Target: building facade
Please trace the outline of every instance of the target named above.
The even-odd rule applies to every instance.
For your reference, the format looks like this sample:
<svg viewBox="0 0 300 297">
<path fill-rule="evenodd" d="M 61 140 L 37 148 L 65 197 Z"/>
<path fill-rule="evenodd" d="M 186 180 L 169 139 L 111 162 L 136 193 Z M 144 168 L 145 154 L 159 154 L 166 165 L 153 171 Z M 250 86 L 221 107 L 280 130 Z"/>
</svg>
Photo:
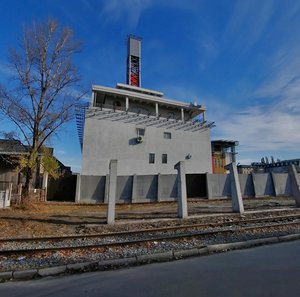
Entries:
<svg viewBox="0 0 300 297">
<path fill-rule="evenodd" d="M 109 160 L 118 159 L 118 175 L 129 175 L 166 174 L 175 173 L 174 166 L 178 161 L 186 160 L 186 173 L 197 173 L 212 172 L 211 161 L 210 128 L 212 124 L 205 120 L 205 108 L 200 105 L 191 104 L 163 98 L 163 93 L 125 84 L 117 84 L 117 88 L 110 88 L 99 86 L 93 86 L 92 93 L 92 100 L 90 106 L 86 111 L 83 140 L 83 150 L 82 175 L 106 175 L 109 170 Z"/>
<path fill-rule="evenodd" d="M 233 162 L 236 162 L 236 146 L 238 146 L 238 141 L 228 140 L 214 140 L 211 142 L 212 158 L 212 169 L 213 173 L 220 173 L 222 174 L 227 173 L 225 166 Z"/>
<path fill-rule="evenodd" d="M 118 175 L 137 175 L 172 174 L 176 172 L 174 166 L 177 162 L 186 160 L 186 173 L 203 173 L 212 171 L 211 161 L 210 129 L 213 124 L 206 121 L 205 116 L 206 110 L 204 106 L 177 101 L 165 98 L 162 92 L 141 88 L 141 38 L 130 35 L 128 39 L 128 49 L 126 79 L 126 84 L 118 83 L 115 88 L 93 85 L 90 105 L 82 108 L 77 114 L 78 131 L 83 154 L 82 163 L 82 175 L 101 176 L 108 174 L 110 160 L 114 159 L 118 160 Z"/>
</svg>

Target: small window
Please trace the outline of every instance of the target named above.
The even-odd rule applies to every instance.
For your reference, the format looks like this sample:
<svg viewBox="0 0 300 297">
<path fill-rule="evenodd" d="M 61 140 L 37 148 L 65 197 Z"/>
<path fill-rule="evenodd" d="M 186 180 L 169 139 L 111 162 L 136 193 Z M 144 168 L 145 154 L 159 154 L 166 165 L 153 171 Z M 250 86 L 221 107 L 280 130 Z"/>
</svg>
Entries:
<svg viewBox="0 0 300 297">
<path fill-rule="evenodd" d="M 154 164 L 155 162 L 155 154 L 154 153 L 150 153 L 149 156 L 149 162 L 150 164 Z"/>
<path fill-rule="evenodd" d="M 167 164 L 167 154 L 162 154 L 162 162 L 163 164 Z"/>
<path fill-rule="evenodd" d="M 137 128 L 137 136 L 144 136 L 145 134 L 145 129 L 143 128 Z"/>
<path fill-rule="evenodd" d="M 171 139 L 172 137 L 170 132 L 164 132 L 163 136 L 164 134 L 164 139 Z"/>
</svg>

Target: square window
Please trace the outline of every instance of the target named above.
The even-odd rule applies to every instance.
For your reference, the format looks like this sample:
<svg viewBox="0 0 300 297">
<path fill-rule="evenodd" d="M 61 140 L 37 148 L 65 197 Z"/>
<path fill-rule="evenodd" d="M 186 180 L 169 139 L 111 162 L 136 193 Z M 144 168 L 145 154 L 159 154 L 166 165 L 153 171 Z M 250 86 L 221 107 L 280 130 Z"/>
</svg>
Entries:
<svg viewBox="0 0 300 297">
<path fill-rule="evenodd" d="M 155 154 L 153 153 L 149 153 L 149 162 L 150 164 L 154 164 L 155 162 Z"/>
<path fill-rule="evenodd" d="M 137 136 L 144 136 L 145 134 L 145 129 L 143 128 L 137 128 Z"/>
<path fill-rule="evenodd" d="M 167 154 L 162 154 L 162 162 L 163 164 L 167 164 Z"/>
<path fill-rule="evenodd" d="M 164 139 L 171 139 L 172 137 L 171 138 L 171 133 L 169 132 L 164 132 L 163 137 L 164 135 Z"/>
</svg>

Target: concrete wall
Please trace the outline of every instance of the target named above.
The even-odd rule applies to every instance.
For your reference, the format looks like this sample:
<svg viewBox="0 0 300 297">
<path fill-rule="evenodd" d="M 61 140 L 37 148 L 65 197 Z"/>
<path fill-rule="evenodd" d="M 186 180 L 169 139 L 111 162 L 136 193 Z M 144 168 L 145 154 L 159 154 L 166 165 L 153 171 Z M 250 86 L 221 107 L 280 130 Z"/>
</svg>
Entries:
<svg viewBox="0 0 300 297">
<path fill-rule="evenodd" d="M 229 174 L 207 174 L 207 189 L 208 197 L 209 199 L 214 198 L 226 198 L 231 197 L 231 193 L 230 176 Z"/>
<path fill-rule="evenodd" d="M 142 202 L 165 201 L 175 201 L 177 198 L 177 175 L 169 174 L 160 174 L 156 175 L 117 176 L 117 186 L 116 203 Z M 283 196 L 292 196 L 291 180 L 287 173 L 274 173 L 270 174 L 266 173 L 257 174 L 239 174 L 239 179 L 241 191 L 243 197 Z M 80 191 L 81 197 L 79 203 L 95 203 L 104 202 L 105 192 L 105 186 L 106 176 L 81 176 L 81 184 Z M 208 199 L 231 198 L 230 174 L 212 174 L 206 173 L 206 189 Z M 204 187 L 200 182 L 198 187 Z"/>
<path fill-rule="evenodd" d="M 134 194 L 135 192 L 135 197 L 131 198 L 135 201 L 140 202 L 150 202 L 155 201 L 157 200 L 158 186 L 158 176 L 156 175 L 139 175 L 141 176 L 136 176 L 136 184 L 134 185 L 135 189 Z"/>
<path fill-rule="evenodd" d="M 118 176 L 117 179 L 117 192 L 116 203 L 123 203 L 121 202 L 127 203 L 131 202 L 132 198 L 133 176 Z"/>
<path fill-rule="evenodd" d="M 118 175 L 135 175 L 171 174 L 175 174 L 174 165 L 179 161 L 185 160 L 186 173 L 203 173 L 212 171 L 211 158 L 210 129 L 202 130 L 201 133 L 170 129 L 161 128 L 143 125 L 135 125 L 134 121 L 127 123 L 106 119 L 98 119 L 97 114 L 93 115 L 93 108 L 88 111 L 85 122 L 82 165 L 82 175 L 107 175 L 109 166 L 109 160 L 118 159 Z M 136 142 L 137 134 L 136 128 L 143 126 L 145 129 L 144 141 L 141 143 Z M 149 153 L 155 153 L 155 164 L 149 164 Z M 171 139 L 164 139 L 164 132 L 169 132 L 173 135 Z M 162 154 L 167 154 L 167 164 L 162 164 Z M 190 154 L 190 160 L 185 158 Z"/>
<path fill-rule="evenodd" d="M 177 175 L 143 175 L 139 176 L 117 176 L 117 187 L 116 202 L 119 203 L 142 202 L 165 201 L 173 201 L 177 199 Z M 104 202 L 106 188 L 105 190 L 106 176 L 81 176 L 80 183 L 80 196 L 79 203 L 99 203 Z"/>
<path fill-rule="evenodd" d="M 89 176 L 83 175 L 81 176 L 80 197 L 80 203 L 95 203 L 104 202 L 105 190 L 105 181 L 106 177 L 104 176 Z"/>
<path fill-rule="evenodd" d="M 165 175 L 159 174 L 158 177 L 158 200 L 161 201 L 173 201 L 177 199 L 177 189 L 178 191 L 177 184 L 177 175 Z"/>
<path fill-rule="evenodd" d="M 291 196 L 292 194 L 291 179 L 288 173 L 271 173 L 272 175 L 275 191 L 276 196 Z"/>
<path fill-rule="evenodd" d="M 254 186 L 252 178 L 253 177 L 249 174 L 238 174 L 239 178 L 240 186 L 242 197 L 254 197 L 255 195 Z"/>
<path fill-rule="evenodd" d="M 256 173 L 252 173 L 252 177 L 254 186 L 255 197 L 274 196 L 275 196 L 275 192 L 272 175 L 269 173 L 262 173 L 258 174 Z"/>
</svg>

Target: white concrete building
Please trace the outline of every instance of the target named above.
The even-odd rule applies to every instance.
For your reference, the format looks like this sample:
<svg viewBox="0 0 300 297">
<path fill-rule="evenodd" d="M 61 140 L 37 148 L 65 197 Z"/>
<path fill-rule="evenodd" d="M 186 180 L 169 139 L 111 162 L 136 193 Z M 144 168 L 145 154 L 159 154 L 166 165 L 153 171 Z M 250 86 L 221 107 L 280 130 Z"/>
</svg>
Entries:
<svg viewBox="0 0 300 297">
<path fill-rule="evenodd" d="M 99 86 L 93 86 L 91 103 L 86 112 L 84 129 L 82 175 L 104 175 L 108 174 L 109 160 L 118 159 L 118 175 L 127 175 L 168 174 L 175 173 L 174 166 L 178 161 L 186 160 L 186 173 L 197 173 L 212 172 L 210 128 L 211 124 L 205 121 L 205 108 L 200 105 L 196 105 L 163 98 L 163 93 L 124 84 L 117 84 L 117 88 L 111 88 Z"/>
<path fill-rule="evenodd" d="M 83 150 L 82 175 L 91 175 L 102 176 L 107 174 L 110 160 L 114 159 L 118 160 L 118 175 L 134 175 L 175 174 L 174 165 L 180 161 L 186 160 L 186 173 L 199 173 L 212 172 L 212 166 L 210 128 L 213 125 L 205 120 L 205 107 L 197 104 L 190 104 L 165 98 L 162 92 L 141 88 L 141 38 L 129 36 L 128 41 L 127 74 L 127 84 L 117 84 L 116 88 L 105 87 L 96 85 L 92 87 L 92 96 L 90 105 L 87 109 L 85 115 L 78 118 L 83 127 L 84 118 L 84 132 L 80 128 L 79 132 Z"/>
</svg>

